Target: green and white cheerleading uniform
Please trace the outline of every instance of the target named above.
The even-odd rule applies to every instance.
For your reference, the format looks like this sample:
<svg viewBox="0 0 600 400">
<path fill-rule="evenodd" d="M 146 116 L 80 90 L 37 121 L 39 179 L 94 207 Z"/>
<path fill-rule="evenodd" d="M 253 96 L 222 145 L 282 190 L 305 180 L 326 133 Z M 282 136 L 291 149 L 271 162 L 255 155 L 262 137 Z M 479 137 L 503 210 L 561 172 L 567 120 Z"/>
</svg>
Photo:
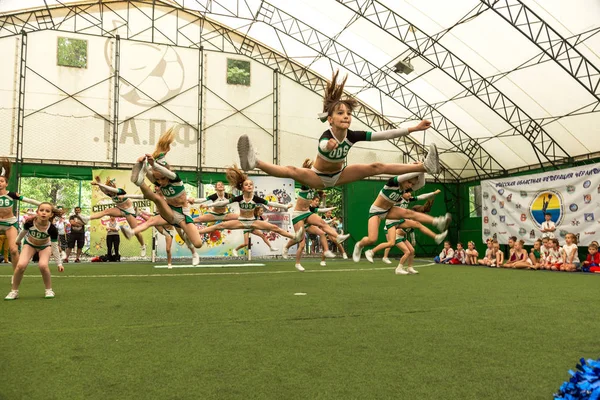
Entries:
<svg viewBox="0 0 600 400">
<path fill-rule="evenodd" d="M 38 252 L 50 246 L 52 247 L 52 253 L 58 265 L 61 266 L 62 262 L 58 246 L 58 229 L 50 221 L 46 227 L 40 227 L 35 224 L 36 217 L 24 223 L 23 229 L 19 234 L 17 238 L 17 243 L 25 238 L 24 245 L 30 246 L 38 251 Z"/>
<path fill-rule="evenodd" d="M 8 192 L 5 194 L 0 196 L 0 209 L 8 209 L 12 210 L 15 200 L 18 200 L 26 202 L 30 204 L 37 205 L 42 203 L 32 199 L 26 198 L 22 196 L 18 196 L 15 192 Z M 18 217 L 14 216 L 13 217 L 2 219 L 0 219 L 0 231 L 5 231 L 12 227 L 19 229 Z"/>
<path fill-rule="evenodd" d="M 307 219 L 314 212 L 310 210 L 310 206 L 308 210 L 294 210 L 292 214 L 292 224 L 296 225 L 295 224 L 301 221 Z M 298 196 L 303 199 L 308 201 L 312 201 L 315 197 L 316 191 L 313 189 L 303 185 L 300 189 Z"/>
<path fill-rule="evenodd" d="M 169 200 L 173 200 L 185 193 L 185 189 L 184 184 L 178 174 L 174 173 L 175 177 L 174 179 L 169 178 L 169 183 L 165 186 L 161 186 L 155 181 L 155 185 L 159 187 L 169 206 L 173 212 L 173 217 L 171 221 L 166 221 L 174 225 L 179 225 L 180 222 L 189 223 L 193 223 L 193 219 L 191 215 L 190 209 L 187 205 L 187 197 L 186 200 L 186 206 L 180 207 L 169 204 Z"/>
<path fill-rule="evenodd" d="M 214 203 L 219 203 L 232 198 L 232 195 L 229 193 L 224 193 L 223 197 L 218 197 L 218 193 L 214 193 L 206 198 L 206 201 L 211 201 Z M 208 211 L 208 213 L 214 216 L 216 221 L 220 221 L 224 220 L 226 216 L 229 212 L 229 210 L 220 213 L 213 210 L 214 211 Z M 216 206 L 213 203 L 213 208 Z M 217 208 L 219 208 L 218 205 Z"/>
<path fill-rule="evenodd" d="M 121 216 L 125 217 L 128 215 L 136 216 L 132 203 L 128 205 L 127 204 L 130 198 L 122 197 L 127 195 L 126 191 L 120 188 L 117 188 L 99 183 L 97 186 L 99 186 L 102 192 L 109 196 L 115 205 L 121 212 Z"/>
<path fill-rule="evenodd" d="M 408 235 L 413 231 L 413 228 L 405 228 L 407 229 L 401 228 L 404 231 L 405 235 L 398 233 L 402 231 L 398 230 L 397 229 L 397 234 L 395 242 L 395 244 L 398 244 L 403 242 L 407 240 L 408 239 Z"/>
<path fill-rule="evenodd" d="M 394 204 L 400 202 L 404 193 L 419 189 L 424 186 L 424 173 L 410 173 L 393 177 L 389 179 L 377 195 L 382 197 L 389 202 Z M 372 205 L 369 211 L 369 218 L 377 216 L 382 220 L 386 218 L 390 208 L 386 209 Z M 401 183 L 414 178 L 418 178 L 420 180 L 411 189 L 405 190 L 402 188 Z"/>
</svg>

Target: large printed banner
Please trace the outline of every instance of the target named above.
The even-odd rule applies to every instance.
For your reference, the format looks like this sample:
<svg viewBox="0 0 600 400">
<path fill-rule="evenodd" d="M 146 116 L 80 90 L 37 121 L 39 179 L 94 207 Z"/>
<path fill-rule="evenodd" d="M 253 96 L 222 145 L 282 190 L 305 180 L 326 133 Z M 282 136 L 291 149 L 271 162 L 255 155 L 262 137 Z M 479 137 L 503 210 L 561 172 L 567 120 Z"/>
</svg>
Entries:
<svg viewBox="0 0 600 400">
<path fill-rule="evenodd" d="M 578 167 L 512 178 L 481 181 L 482 199 L 482 226 L 483 240 L 491 236 L 501 243 L 507 243 L 510 236 L 516 236 L 531 245 L 534 241 L 542 236 L 541 225 L 545 220 L 545 214 L 549 213 L 556 226 L 555 236 L 562 242 L 567 233 L 574 233 L 578 238 L 579 246 L 589 245 L 591 241 L 598 240 L 600 236 L 599 214 L 600 210 L 600 163 Z"/>
<path fill-rule="evenodd" d="M 105 184 L 109 180 L 113 180 L 117 187 L 125 190 L 127 194 L 141 194 L 141 190 L 130 181 L 130 171 L 122 170 L 102 169 L 92 170 L 93 177 L 100 176 L 101 183 Z M 107 254 L 106 238 L 106 228 L 110 217 L 106 216 L 101 219 L 90 220 L 90 255 L 103 255 Z M 115 207 L 113 201 L 96 186 L 92 186 L 91 210 L 92 214 L 111 208 Z M 134 256 L 140 256 L 140 242 L 135 237 L 127 241 L 122 234 L 119 252 L 121 256 L 129 257 Z M 142 233 L 143 238 L 147 248 L 147 253 L 149 256 L 152 245 L 152 230 L 147 230 Z M 141 199 L 133 200 L 133 206 L 142 209 L 150 210 L 152 205 L 149 200 Z M 116 217 L 117 221 L 121 225 L 128 224 L 125 217 Z M 140 217 L 136 217 L 138 223 L 143 223 L 144 219 Z"/>
<path fill-rule="evenodd" d="M 205 245 L 197 251 L 200 257 L 224 257 L 232 255 L 232 250 L 244 242 L 244 230 L 218 230 L 204 235 Z M 255 194 L 268 200 L 285 204 L 295 201 L 294 180 L 262 176 L 251 177 L 255 185 Z M 264 231 L 272 246 L 280 250 L 272 253 L 260 237 L 254 235 L 250 235 L 253 256 L 261 256 L 281 254 L 281 250 L 286 243 L 288 239 L 273 232 Z M 292 233 L 291 211 L 282 211 L 267 206 L 263 216 L 268 221 Z M 192 255 L 177 234 L 171 250 L 173 258 L 189 257 Z M 163 235 L 158 235 L 157 252 L 157 257 L 166 257 L 166 242 Z M 211 208 L 201 205 L 192 208 L 191 212 L 193 217 L 207 213 Z M 230 212 L 239 213 L 239 206 L 234 203 L 228 207 Z M 247 255 L 247 247 L 238 251 L 238 255 L 243 256 Z M 294 254 L 295 248 L 290 249 L 290 254 Z M 207 226 L 213 225 L 210 222 Z"/>
</svg>

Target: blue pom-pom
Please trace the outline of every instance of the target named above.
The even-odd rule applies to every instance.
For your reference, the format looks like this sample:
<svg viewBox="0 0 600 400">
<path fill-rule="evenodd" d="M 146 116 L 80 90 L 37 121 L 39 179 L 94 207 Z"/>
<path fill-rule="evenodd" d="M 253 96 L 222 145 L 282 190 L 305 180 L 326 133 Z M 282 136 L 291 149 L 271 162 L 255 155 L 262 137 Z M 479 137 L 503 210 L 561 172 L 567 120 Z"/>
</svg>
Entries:
<svg viewBox="0 0 600 400">
<path fill-rule="evenodd" d="M 563 383 L 560 388 L 558 393 L 554 394 L 554 400 L 600 400 L 600 360 L 586 360 L 582 358 L 576 367 L 577 371 L 568 371 L 572 376 L 568 381 Z"/>
</svg>

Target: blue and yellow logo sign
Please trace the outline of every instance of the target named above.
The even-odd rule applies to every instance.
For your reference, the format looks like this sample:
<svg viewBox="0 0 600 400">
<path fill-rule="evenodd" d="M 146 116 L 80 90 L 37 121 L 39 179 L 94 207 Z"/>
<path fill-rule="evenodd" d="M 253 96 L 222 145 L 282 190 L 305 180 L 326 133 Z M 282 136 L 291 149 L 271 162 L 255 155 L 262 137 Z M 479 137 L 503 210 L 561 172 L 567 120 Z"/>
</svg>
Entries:
<svg viewBox="0 0 600 400">
<path fill-rule="evenodd" d="M 551 215 L 551 220 L 557 225 L 559 225 L 563 218 L 564 214 L 564 209 L 563 211 L 564 204 L 560 193 L 546 190 L 537 193 L 530 205 L 530 213 L 532 220 L 536 222 L 539 227 L 545 220 L 545 214 L 548 213 Z"/>
</svg>

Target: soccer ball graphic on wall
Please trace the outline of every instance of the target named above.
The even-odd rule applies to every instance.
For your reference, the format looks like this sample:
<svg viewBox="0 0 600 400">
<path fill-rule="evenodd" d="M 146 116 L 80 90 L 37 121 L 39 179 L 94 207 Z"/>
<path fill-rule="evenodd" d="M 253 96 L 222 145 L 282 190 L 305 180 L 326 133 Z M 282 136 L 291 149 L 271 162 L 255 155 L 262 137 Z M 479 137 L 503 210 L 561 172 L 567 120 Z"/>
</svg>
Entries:
<svg viewBox="0 0 600 400">
<path fill-rule="evenodd" d="M 175 48 L 149 43 L 127 43 L 127 46 L 121 46 L 120 63 L 120 96 L 130 103 L 144 107 L 152 106 L 168 99 L 180 93 L 183 86 L 185 74 L 183 63 Z M 112 65 L 113 56 L 109 53 L 110 46 L 106 45 L 104 50 L 107 64 Z"/>
</svg>

